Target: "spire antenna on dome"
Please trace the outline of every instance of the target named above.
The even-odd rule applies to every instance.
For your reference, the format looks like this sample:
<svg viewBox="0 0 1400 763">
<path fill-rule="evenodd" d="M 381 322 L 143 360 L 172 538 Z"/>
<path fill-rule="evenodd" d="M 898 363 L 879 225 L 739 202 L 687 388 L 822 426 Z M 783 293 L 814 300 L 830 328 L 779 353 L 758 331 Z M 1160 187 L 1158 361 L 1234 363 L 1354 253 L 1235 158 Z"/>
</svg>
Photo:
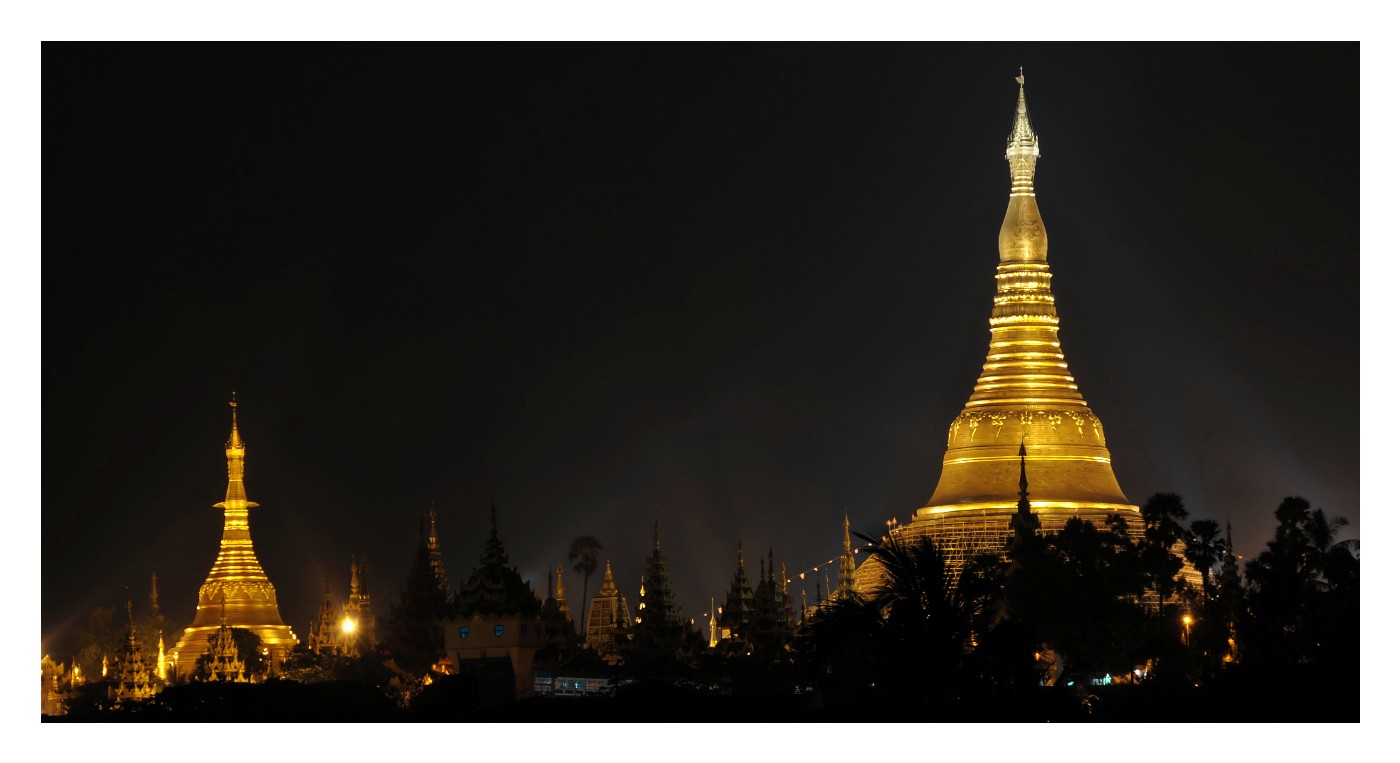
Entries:
<svg viewBox="0 0 1400 763">
<path fill-rule="evenodd" d="M 232 418 L 231 433 L 226 447 L 232 449 L 240 449 L 244 447 L 237 425 L 237 410 L 236 391 L 232 391 L 229 404 L 232 414 Z"/>
</svg>

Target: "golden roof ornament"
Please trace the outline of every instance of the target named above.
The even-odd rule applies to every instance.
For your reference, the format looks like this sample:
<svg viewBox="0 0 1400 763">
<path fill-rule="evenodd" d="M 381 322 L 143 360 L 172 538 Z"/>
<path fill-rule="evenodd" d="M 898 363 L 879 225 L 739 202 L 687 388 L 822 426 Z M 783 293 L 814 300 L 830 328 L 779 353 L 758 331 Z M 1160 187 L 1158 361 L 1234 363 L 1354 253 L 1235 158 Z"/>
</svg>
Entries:
<svg viewBox="0 0 1400 763">
<path fill-rule="evenodd" d="M 565 599 L 562 564 L 556 564 L 557 575 L 555 579 L 555 597 L 560 603 L 561 608 L 566 608 Z"/>
<path fill-rule="evenodd" d="M 232 391 L 229 405 L 232 410 L 232 426 L 230 436 L 226 443 L 226 450 L 244 450 L 244 444 L 238 431 L 237 412 L 236 391 Z"/>
<path fill-rule="evenodd" d="M 1033 183 L 1036 161 L 1040 154 L 1037 136 L 1032 129 L 1025 98 L 1024 85 L 1024 77 L 1023 73 L 1015 78 L 1019 86 L 1018 99 L 1012 131 L 1008 137 L 1005 157 L 1009 163 L 1012 181 L 1012 195 L 1025 194 L 1033 195 Z"/>
<path fill-rule="evenodd" d="M 600 592 L 600 596 L 607 597 L 616 596 L 617 590 L 610 564 L 610 559 L 605 562 L 605 577 Z"/>
</svg>

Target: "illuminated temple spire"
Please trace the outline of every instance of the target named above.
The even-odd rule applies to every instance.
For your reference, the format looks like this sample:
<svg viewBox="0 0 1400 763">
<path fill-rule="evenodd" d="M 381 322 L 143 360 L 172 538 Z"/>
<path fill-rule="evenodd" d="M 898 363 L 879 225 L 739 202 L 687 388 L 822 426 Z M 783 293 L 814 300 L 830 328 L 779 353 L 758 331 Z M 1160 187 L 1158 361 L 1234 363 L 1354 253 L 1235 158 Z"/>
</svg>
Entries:
<svg viewBox="0 0 1400 763">
<path fill-rule="evenodd" d="M 212 569 L 200 590 L 194 623 L 185 630 L 175 649 L 179 675 L 188 675 L 199 657 L 207 648 L 208 637 L 218 631 L 222 623 L 221 612 L 226 601 L 229 627 L 242 627 L 254 632 L 268 648 L 274 667 L 297 642 L 290 628 L 284 624 L 278 611 L 275 589 L 263 570 L 254 552 L 248 521 L 248 510 L 259 505 L 247 499 L 244 483 L 246 445 L 238 429 L 236 394 L 229 404 L 232 411 L 232 426 L 225 448 L 228 482 L 224 501 L 213 505 L 224 511 L 224 525 L 218 553 Z"/>
<path fill-rule="evenodd" d="M 159 620 L 161 618 L 158 600 L 157 575 L 154 567 L 151 576 L 151 590 L 149 596 L 149 615 L 154 620 Z"/>
<path fill-rule="evenodd" d="M 430 509 L 427 515 L 427 533 L 426 540 L 430 561 L 439 587 L 445 592 L 449 591 L 449 586 L 442 558 L 436 522 L 435 504 L 430 504 Z"/>
<path fill-rule="evenodd" d="M 850 525 L 849 518 L 847 514 L 844 518 L 843 543 L 843 551 L 839 559 L 840 565 L 838 581 L 838 587 L 836 593 L 838 597 L 844 597 L 854 592 L 855 588 L 855 573 L 856 565 L 850 537 Z"/>
<path fill-rule="evenodd" d="M 988 355 L 965 407 L 949 426 L 942 470 L 932 496 L 901 531 L 926 536 L 949 549 L 955 565 L 978 551 L 1005 552 L 1009 522 L 1017 508 L 1018 443 L 1024 447 L 1024 474 L 1036 487 L 1036 498 L 1027 502 L 1047 531 L 1057 530 L 1072 515 L 1101 524 L 1112 513 L 1123 514 L 1133 534 L 1142 530 L 1137 507 L 1127 501 L 1113 472 L 1102 425 L 1087 405 L 1069 368 L 1058 338 L 1059 324 L 1047 255 L 1048 239 L 1034 189 L 1036 166 L 1041 154 L 1038 136 L 1032 127 L 1022 75 L 1017 77 L 1018 91 L 1012 127 L 1004 149 L 1012 185 L 999 237 Z"/>
</svg>

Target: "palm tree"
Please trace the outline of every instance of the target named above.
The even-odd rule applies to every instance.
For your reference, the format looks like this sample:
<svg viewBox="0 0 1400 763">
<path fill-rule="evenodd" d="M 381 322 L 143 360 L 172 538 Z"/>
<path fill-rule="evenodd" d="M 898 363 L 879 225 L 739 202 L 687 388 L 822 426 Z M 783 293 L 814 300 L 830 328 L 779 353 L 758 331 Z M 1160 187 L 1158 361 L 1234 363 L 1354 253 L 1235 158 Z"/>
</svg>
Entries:
<svg viewBox="0 0 1400 763">
<path fill-rule="evenodd" d="M 1359 540 L 1353 539 L 1339 541 L 1335 538 L 1341 528 L 1349 525 L 1348 518 L 1340 516 L 1328 519 L 1322 509 L 1315 509 L 1304 518 L 1303 529 L 1306 546 L 1304 553 L 1304 566 L 1331 590 L 1344 585 L 1352 576 L 1352 572 L 1358 561 L 1355 554 L 1359 551 Z"/>
<path fill-rule="evenodd" d="M 1177 589 L 1177 576 L 1184 563 L 1174 550 L 1175 545 L 1184 538 L 1185 530 L 1179 522 L 1187 516 L 1181 497 L 1174 493 L 1158 493 L 1151 496 L 1142 507 L 1141 514 L 1144 521 L 1143 561 L 1157 593 L 1159 617 L 1165 618 L 1165 602 Z"/>
<path fill-rule="evenodd" d="M 1314 510 L 1305 498 L 1293 496 L 1284 499 L 1274 514 L 1279 522 L 1264 552 L 1246 565 L 1247 632 L 1241 634 L 1245 662 L 1256 661 L 1272 670 L 1320 670 L 1332 677 L 1354 677 L 1359 666 L 1359 542 L 1355 540 L 1336 541 L 1337 532 L 1348 523 L 1343 517 L 1329 519 L 1321 509 Z"/>
<path fill-rule="evenodd" d="M 1222 558 L 1225 552 L 1225 541 L 1219 535 L 1219 525 L 1214 519 L 1192 520 L 1186 540 L 1186 557 L 1200 573 L 1202 577 L 1203 596 L 1208 600 L 1214 598 L 1211 574 L 1214 567 Z"/>
<path fill-rule="evenodd" d="M 976 635 L 990 629 L 1000 586 L 983 564 L 968 564 L 959 576 L 949 564 L 946 552 L 926 537 L 905 539 L 895 536 L 871 547 L 871 562 L 883 570 L 879 584 L 860 596 L 829 599 L 804 626 L 798 648 L 824 672 L 830 669 L 832 678 L 854 687 L 874 685 L 883 692 L 910 693 L 906 698 L 927 701 L 929 688 L 955 691 L 967 676 L 968 654 Z"/>
<path fill-rule="evenodd" d="M 570 546 L 568 557 L 574 571 L 583 574 L 582 600 L 579 617 L 581 622 L 586 624 L 587 613 L 586 608 L 589 593 L 588 584 L 588 578 L 598 569 L 598 554 L 603 548 L 601 543 L 595 536 L 585 535 L 574 539 Z"/>
</svg>

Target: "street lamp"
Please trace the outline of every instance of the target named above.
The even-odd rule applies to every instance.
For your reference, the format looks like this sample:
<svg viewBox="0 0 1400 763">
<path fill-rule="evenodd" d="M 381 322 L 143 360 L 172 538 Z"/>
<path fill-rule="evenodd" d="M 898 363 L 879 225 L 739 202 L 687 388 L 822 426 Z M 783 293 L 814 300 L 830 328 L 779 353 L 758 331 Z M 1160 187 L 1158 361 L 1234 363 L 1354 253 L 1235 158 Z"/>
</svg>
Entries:
<svg viewBox="0 0 1400 763">
<path fill-rule="evenodd" d="M 1184 628 L 1184 642 L 1189 648 L 1190 642 L 1190 631 L 1193 619 L 1190 613 L 1182 616 L 1182 621 Z"/>
</svg>

